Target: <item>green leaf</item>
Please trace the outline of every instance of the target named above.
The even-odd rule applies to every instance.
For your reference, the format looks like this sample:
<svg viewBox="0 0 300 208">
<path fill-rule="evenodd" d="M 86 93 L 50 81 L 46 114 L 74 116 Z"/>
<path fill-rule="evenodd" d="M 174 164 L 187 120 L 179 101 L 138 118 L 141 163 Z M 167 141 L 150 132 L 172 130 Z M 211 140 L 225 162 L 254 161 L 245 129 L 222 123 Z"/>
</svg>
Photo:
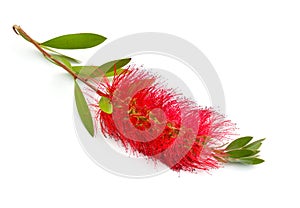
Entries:
<svg viewBox="0 0 300 208">
<path fill-rule="evenodd" d="M 124 72 L 126 70 L 121 68 L 116 70 L 116 75 L 118 75 Z M 107 77 L 111 77 L 115 75 L 114 72 L 115 71 L 112 71 L 108 72 L 105 74 Z"/>
<path fill-rule="evenodd" d="M 89 77 L 91 73 L 92 73 L 96 70 L 97 70 L 98 67 L 96 66 L 73 66 L 72 69 L 76 74 L 80 74 L 80 76 L 87 77 Z"/>
<path fill-rule="evenodd" d="M 252 156 L 258 153 L 258 151 L 254 151 L 246 149 L 241 149 L 243 150 L 234 150 L 226 152 L 229 156 L 229 157 L 234 158 L 239 158 Z"/>
<path fill-rule="evenodd" d="M 262 139 L 261 139 L 251 143 L 244 147 L 244 149 L 254 150 L 258 150 L 262 144 L 262 143 L 265 139 L 266 138 Z"/>
<path fill-rule="evenodd" d="M 80 74 L 82 76 L 87 76 L 89 77 L 92 72 L 93 74 L 93 71 L 99 69 L 99 67 L 95 66 L 73 66 L 72 69 L 76 74 Z M 109 77 L 114 76 L 114 71 L 110 71 L 105 74 L 105 76 Z M 125 70 L 121 68 L 116 70 L 116 74 L 118 75 L 125 71 Z"/>
<path fill-rule="evenodd" d="M 245 136 L 247 137 L 242 137 L 235 140 L 230 143 L 226 148 L 226 150 L 230 150 L 237 149 L 241 148 L 247 144 L 251 141 L 253 137 L 249 136 Z"/>
<path fill-rule="evenodd" d="M 66 59 L 71 62 L 77 63 L 81 63 L 82 62 L 78 60 L 69 56 L 65 55 L 50 48 L 46 46 L 40 45 L 41 47 L 49 51 L 50 51 L 56 55 L 58 55 Z"/>
<path fill-rule="evenodd" d="M 81 119 L 85 127 L 92 137 L 94 136 L 94 129 L 93 122 L 92 118 L 91 113 L 88 106 L 83 94 L 76 80 L 75 81 L 75 99 L 78 112 Z"/>
<path fill-rule="evenodd" d="M 72 69 L 72 71 L 76 73 L 77 74 L 79 74 L 81 70 L 84 66 L 73 66 Z"/>
<path fill-rule="evenodd" d="M 106 40 L 106 38 L 100 35 L 91 33 L 79 33 L 75 34 L 70 34 L 57 37 L 41 43 L 41 45 L 59 49 L 81 49 L 90 48 L 96 46 L 100 44 Z"/>
<path fill-rule="evenodd" d="M 127 64 L 131 61 L 131 58 L 126 58 L 124 59 L 114 60 L 106 63 L 100 66 L 94 68 L 94 70 L 86 70 L 88 71 L 83 73 L 86 74 L 91 78 L 97 77 L 101 77 L 103 76 L 103 72 L 106 73 L 110 73 L 110 72 L 114 73 L 114 68 L 119 69 L 126 65 Z"/>
<path fill-rule="evenodd" d="M 71 63 L 65 58 L 63 56 L 51 54 L 52 58 L 53 58 L 58 61 L 62 63 L 66 66 L 71 69 L 72 67 Z M 52 63 L 58 65 L 55 61 L 51 59 L 47 56 L 44 55 L 45 58 Z"/>
<path fill-rule="evenodd" d="M 80 76 L 82 76 L 88 78 L 102 77 L 105 74 L 103 73 L 110 75 L 108 76 L 113 76 L 114 74 L 114 68 L 118 69 L 117 70 L 124 66 L 130 62 L 131 58 L 124 58 L 126 59 L 121 59 L 108 62 L 100 66 L 77 66 L 73 67 L 73 69 L 78 75 L 80 72 Z"/>
<path fill-rule="evenodd" d="M 131 58 L 126 58 L 124 59 L 114 60 L 106 63 L 98 67 L 102 70 L 102 71 L 107 73 L 109 72 L 113 72 L 115 68 L 117 69 L 121 68 L 126 65 L 131 61 Z"/>
<path fill-rule="evenodd" d="M 240 157 L 239 162 L 245 164 L 254 165 L 259 164 L 264 162 L 264 160 L 259 158 L 253 157 L 254 158 L 249 157 L 251 158 L 241 158 Z"/>
<path fill-rule="evenodd" d="M 99 106 L 102 111 L 108 114 L 112 114 L 113 110 L 113 107 L 109 98 L 105 97 L 101 97 L 100 101 L 99 102 Z"/>
<path fill-rule="evenodd" d="M 53 55 L 51 56 L 61 62 L 69 68 L 71 69 L 72 67 L 71 63 L 63 56 L 59 55 Z"/>
</svg>

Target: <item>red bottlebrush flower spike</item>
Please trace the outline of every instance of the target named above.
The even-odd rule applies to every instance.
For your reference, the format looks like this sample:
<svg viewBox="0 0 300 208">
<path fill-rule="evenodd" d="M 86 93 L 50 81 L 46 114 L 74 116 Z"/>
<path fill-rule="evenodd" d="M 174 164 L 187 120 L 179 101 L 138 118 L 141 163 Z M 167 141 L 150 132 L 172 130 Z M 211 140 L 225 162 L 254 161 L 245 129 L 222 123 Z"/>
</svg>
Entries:
<svg viewBox="0 0 300 208">
<path fill-rule="evenodd" d="M 132 68 L 119 75 L 114 77 L 111 85 L 106 82 L 107 102 L 113 112 L 106 112 L 100 108 L 98 104 L 92 104 L 96 109 L 95 119 L 99 121 L 99 126 L 102 132 L 106 137 L 110 137 L 122 142 L 125 148 L 133 153 L 142 154 L 152 159 L 160 161 L 176 171 L 184 170 L 189 171 L 207 170 L 220 167 L 221 162 L 227 162 L 232 159 L 225 149 L 219 148 L 230 140 L 232 135 L 235 135 L 235 124 L 228 120 L 222 115 L 210 108 L 204 108 L 200 107 L 195 103 L 185 98 L 171 89 L 166 89 L 156 76 L 144 70 L 136 68 Z"/>
</svg>

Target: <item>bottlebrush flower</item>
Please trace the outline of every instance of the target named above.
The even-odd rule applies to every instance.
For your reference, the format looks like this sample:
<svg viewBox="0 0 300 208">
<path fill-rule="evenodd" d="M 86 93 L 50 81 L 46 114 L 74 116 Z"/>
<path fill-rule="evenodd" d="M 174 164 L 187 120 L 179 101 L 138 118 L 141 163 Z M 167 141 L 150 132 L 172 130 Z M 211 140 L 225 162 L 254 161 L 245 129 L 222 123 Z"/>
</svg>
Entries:
<svg viewBox="0 0 300 208">
<path fill-rule="evenodd" d="M 171 89 L 166 88 L 158 77 L 145 70 L 132 67 L 121 74 L 114 77 L 111 84 L 107 81 L 101 81 L 99 89 L 102 96 L 106 93 L 108 103 L 113 108 L 112 113 L 103 111 L 99 106 L 98 101 L 90 105 L 94 108 L 95 118 L 99 122 L 98 126 L 104 135 L 121 142 L 127 150 L 136 153 L 140 153 L 152 159 L 158 160 L 165 164 L 175 171 L 185 170 L 190 171 L 207 170 L 220 167 L 220 163 L 218 157 L 222 158 L 226 153 L 219 150 L 217 146 L 222 146 L 225 142 L 229 141 L 232 135 L 235 135 L 235 124 L 228 120 L 222 115 L 210 108 L 203 108 L 199 106 L 194 102 L 185 98 Z"/>
</svg>

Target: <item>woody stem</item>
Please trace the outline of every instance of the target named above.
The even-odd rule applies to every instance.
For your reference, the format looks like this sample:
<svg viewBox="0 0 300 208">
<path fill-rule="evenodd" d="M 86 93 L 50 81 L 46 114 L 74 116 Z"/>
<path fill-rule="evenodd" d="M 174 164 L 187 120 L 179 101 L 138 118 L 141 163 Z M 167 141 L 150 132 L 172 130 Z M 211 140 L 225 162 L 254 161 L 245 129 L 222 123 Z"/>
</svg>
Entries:
<svg viewBox="0 0 300 208">
<path fill-rule="evenodd" d="M 95 87 L 89 83 L 88 83 L 86 79 L 79 76 L 75 73 L 67 66 L 60 61 L 56 59 L 43 49 L 38 42 L 31 38 L 20 26 L 14 24 L 13 29 L 17 35 L 20 35 L 25 39 L 31 43 L 46 57 L 51 60 L 66 71 L 75 79 L 79 79 L 81 81 L 96 92 L 98 91 L 96 87 Z"/>
</svg>

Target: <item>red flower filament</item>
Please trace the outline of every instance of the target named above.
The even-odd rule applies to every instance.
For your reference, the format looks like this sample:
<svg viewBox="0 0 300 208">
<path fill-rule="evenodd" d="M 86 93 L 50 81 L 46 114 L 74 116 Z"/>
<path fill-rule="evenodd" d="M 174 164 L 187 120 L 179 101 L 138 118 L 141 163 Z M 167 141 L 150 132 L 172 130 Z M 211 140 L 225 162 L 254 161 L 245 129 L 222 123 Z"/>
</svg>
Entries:
<svg viewBox="0 0 300 208">
<path fill-rule="evenodd" d="M 222 157 L 223 153 L 217 147 L 230 139 L 230 136 L 234 134 L 235 126 L 231 121 L 225 119 L 224 116 L 215 111 L 211 108 L 202 108 L 192 101 L 185 98 L 171 89 L 168 89 L 161 84 L 158 77 L 144 70 L 136 68 L 132 68 L 119 75 L 115 75 L 111 85 L 105 77 L 99 85 L 99 91 L 109 99 L 114 111 L 110 114 L 105 112 L 100 109 L 98 103 L 91 104 L 96 110 L 95 118 L 104 136 L 113 138 L 123 144 L 127 151 L 132 151 L 133 153 L 142 154 L 152 159 L 162 162 L 173 170 L 178 171 L 183 170 L 190 171 L 207 170 L 220 167 L 220 163 L 215 157 Z"/>
</svg>

